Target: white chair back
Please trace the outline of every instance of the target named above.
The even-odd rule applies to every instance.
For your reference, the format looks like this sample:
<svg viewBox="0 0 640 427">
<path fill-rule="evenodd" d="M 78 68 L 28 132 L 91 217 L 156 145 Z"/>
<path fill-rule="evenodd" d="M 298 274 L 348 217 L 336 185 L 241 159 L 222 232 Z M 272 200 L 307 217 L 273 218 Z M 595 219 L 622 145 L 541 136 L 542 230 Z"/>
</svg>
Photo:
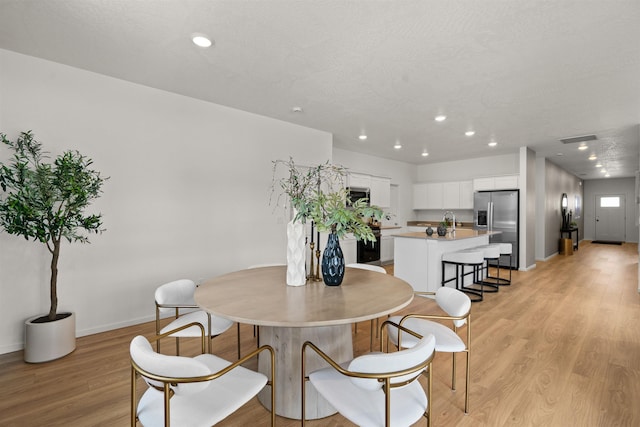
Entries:
<svg viewBox="0 0 640 427">
<path fill-rule="evenodd" d="M 194 294 L 196 287 L 195 283 L 191 280 L 187 279 L 181 279 L 167 283 L 158 287 L 155 292 L 155 302 L 161 305 L 195 305 Z M 160 312 L 168 312 L 174 310 L 170 308 L 160 308 Z"/>
<path fill-rule="evenodd" d="M 405 370 L 423 363 L 431 357 L 435 349 L 435 338 L 431 333 L 421 339 L 418 344 L 410 349 L 389 353 L 376 353 L 368 354 L 355 358 L 349 365 L 348 370 L 355 372 L 366 373 L 387 373 Z M 376 390 L 382 387 L 383 383 L 375 379 L 350 378 L 355 385 L 366 390 Z M 402 383 L 415 377 L 417 373 L 411 373 L 406 375 L 394 377 L 390 380 L 392 384 Z"/>
<path fill-rule="evenodd" d="M 436 291 L 435 299 L 437 303 L 448 315 L 457 317 L 465 315 L 471 309 L 471 300 L 466 294 L 456 289 L 445 287 L 439 287 Z M 453 320 L 455 327 L 461 327 L 466 323 L 466 319 Z"/>
<path fill-rule="evenodd" d="M 176 356 L 170 356 L 156 353 L 147 339 L 142 336 L 137 336 L 131 341 L 130 348 L 131 359 L 143 370 L 159 376 L 174 378 L 184 378 L 205 376 L 211 373 L 210 369 L 203 363 L 193 358 Z M 202 382 L 172 384 L 171 388 L 178 396 L 179 394 L 186 395 L 196 393 L 208 387 L 208 381 Z M 151 386 L 159 387 L 163 387 L 163 383 L 159 381 L 148 378 L 143 375 L 144 380 Z"/>
</svg>

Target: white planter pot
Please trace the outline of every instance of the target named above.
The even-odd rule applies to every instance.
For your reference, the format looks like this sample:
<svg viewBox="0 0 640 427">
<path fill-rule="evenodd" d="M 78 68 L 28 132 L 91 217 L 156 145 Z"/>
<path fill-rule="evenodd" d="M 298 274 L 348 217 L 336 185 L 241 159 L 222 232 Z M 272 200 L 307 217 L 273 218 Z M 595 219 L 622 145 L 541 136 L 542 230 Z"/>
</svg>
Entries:
<svg viewBox="0 0 640 427">
<path fill-rule="evenodd" d="M 69 313 L 70 315 L 64 318 L 50 322 L 38 323 L 32 322 L 43 315 L 36 316 L 25 321 L 25 337 L 24 360 L 29 363 L 39 363 L 54 360 L 64 356 L 70 353 L 75 349 L 76 343 L 76 336 L 75 313 Z"/>
<path fill-rule="evenodd" d="M 287 266 L 286 283 L 290 286 L 301 286 L 306 284 L 305 253 L 306 255 L 305 228 L 303 223 L 290 221 L 287 225 Z"/>
</svg>

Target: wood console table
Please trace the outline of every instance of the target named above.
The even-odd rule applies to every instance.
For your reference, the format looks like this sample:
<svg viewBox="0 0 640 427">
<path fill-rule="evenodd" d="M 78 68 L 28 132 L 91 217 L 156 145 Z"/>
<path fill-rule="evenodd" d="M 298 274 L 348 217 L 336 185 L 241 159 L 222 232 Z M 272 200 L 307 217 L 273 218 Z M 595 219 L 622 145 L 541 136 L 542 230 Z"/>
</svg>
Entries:
<svg viewBox="0 0 640 427">
<path fill-rule="evenodd" d="M 560 230 L 561 234 L 561 238 L 563 238 L 566 234 L 568 238 L 572 240 L 573 244 L 573 248 L 574 250 L 578 250 L 579 244 L 579 229 L 578 227 L 574 227 L 572 228 L 562 229 Z M 573 238 L 573 235 L 574 231 L 576 234 L 576 239 L 574 242 Z"/>
<path fill-rule="evenodd" d="M 276 414 L 289 418 L 299 419 L 301 415 L 300 362 L 302 344 L 308 340 L 312 341 L 338 362 L 350 360 L 353 356 L 351 324 L 391 314 L 407 306 L 413 300 L 413 289 L 408 283 L 393 276 L 361 269 L 347 268 L 342 286 L 333 287 L 327 286 L 322 282 L 308 282 L 306 286 L 292 287 L 286 285 L 286 266 L 276 266 L 242 270 L 206 281 L 195 290 L 195 301 L 203 309 L 211 313 L 237 322 L 260 326 L 260 344 L 270 344 L 276 351 Z M 309 382 L 307 388 L 307 418 L 316 419 L 332 415 L 335 411 L 315 390 Z M 319 358 L 308 355 L 307 366 L 309 372 L 327 365 Z M 260 357 L 259 370 L 270 377 L 270 365 L 266 358 Z M 259 396 L 261 402 L 266 408 L 270 406 L 269 390 L 263 390 Z"/>
</svg>

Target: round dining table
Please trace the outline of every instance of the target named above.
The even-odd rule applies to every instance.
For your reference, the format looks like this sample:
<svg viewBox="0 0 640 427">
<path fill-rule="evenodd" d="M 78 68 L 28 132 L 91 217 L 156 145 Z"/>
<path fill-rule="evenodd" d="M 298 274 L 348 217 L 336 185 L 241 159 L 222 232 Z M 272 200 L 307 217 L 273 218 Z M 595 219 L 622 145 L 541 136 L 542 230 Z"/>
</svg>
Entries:
<svg viewBox="0 0 640 427">
<path fill-rule="evenodd" d="M 286 266 L 271 266 L 237 271 L 205 281 L 196 289 L 195 300 L 198 306 L 210 313 L 236 322 L 260 326 L 260 345 L 272 345 L 276 354 L 276 414 L 288 418 L 301 419 L 301 347 L 305 341 L 311 341 L 339 363 L 353 359 L 352 324 L 388 315 L 406 307 L 413 299 L 413 288 L 406 282 L 394 276 L 367 270 L 347 267 L 341 286 L 327 286 L 322 282 L 309 281 L 303 286 L 286 286 Z M 315 390 L 311 384 L 307 382 L 306 397 L 306 419 L 316 419 L 326 417 L 337 412 Z M 327 366 L 325 362 L 313 352 L 307 352 L 306 368 L 308 372 Z M 259 355 L 258 370 L 270 376 L 270 363 L 267 353 Z M 259 396 L 260 402 L 270 410 L 270 390 L 263 390 Z"/>
</svg>

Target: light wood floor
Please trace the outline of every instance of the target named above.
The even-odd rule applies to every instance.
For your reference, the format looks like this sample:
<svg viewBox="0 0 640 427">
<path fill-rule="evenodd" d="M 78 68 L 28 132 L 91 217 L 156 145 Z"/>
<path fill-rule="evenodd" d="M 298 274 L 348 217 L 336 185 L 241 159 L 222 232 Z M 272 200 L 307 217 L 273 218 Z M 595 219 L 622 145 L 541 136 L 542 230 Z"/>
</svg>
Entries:
<svg viewBox="0 0 640 427">
<path fill-rule="evenodd" d="M 437 353 L 434 363 L 433 409 L 435 426 L 639 426 L 640 422 L 640 299 L 638 292 L 638 245 L 628 243 L 621 246 L 601 245 L 584 242 L 573 256 L 557 256 L 528 272 L 514 272 L 514 283 L 495 294 L 485 295 L 485 301 L 472 306 L 472 356 L 470 415 L 463 414 L 463 369 L 459 369 L 458 392 L 450 391 L 450 356 Z M 35 365 L 24 364 L 21 351 L 0 356 L 0 426 L 128 426 L 130 379 L 128 344 L 136 334 L 153 335 L 153 323 L 136 326 L 80 338 L 75 352 L 61 360 Z M 268 413 L 255 399 L 221 424 L 227 426 L 268 426 Z M 235 359 L 235 332 L 234 328 L 214 340 L 217 354 L 229 359 Z M 369 344 L 369 323 L 364 321 L 353 336 L 356 354 L 367 352 Z M 309 422 L 309 426 L 352 426 L 343 417 L 335 415 L 326 419 Z M 433 302 L 419 299 L 404 311 L 434 311 Z M 243 324 L 243 353 L 255 345 L 251 327 Z M 295 426 L 300 422 L 278 417 L 278 426 Z M 166 341 L 163 352 L 172 351 L 171 345 Z M 186 345 L 185 352 L 195 351 L 195 346 Z"/>
</svg>

